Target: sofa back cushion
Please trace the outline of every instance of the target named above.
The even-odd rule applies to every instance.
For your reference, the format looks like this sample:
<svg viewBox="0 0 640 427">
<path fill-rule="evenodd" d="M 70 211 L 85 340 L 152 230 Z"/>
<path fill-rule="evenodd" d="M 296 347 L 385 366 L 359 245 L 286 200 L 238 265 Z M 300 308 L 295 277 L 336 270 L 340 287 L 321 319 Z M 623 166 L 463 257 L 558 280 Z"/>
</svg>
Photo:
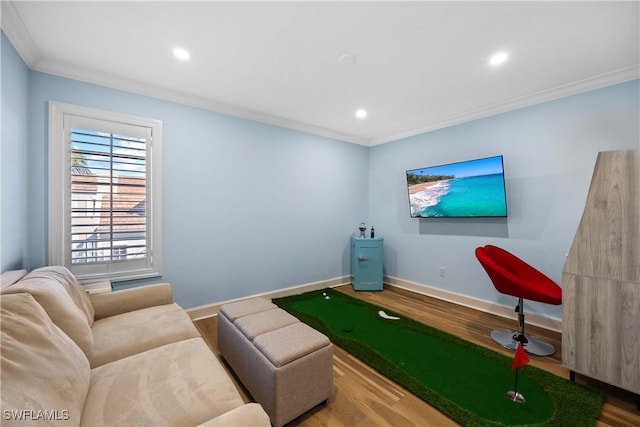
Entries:
<svg viewBox="0 0 640 427">
<path fill-rule="evenodd" d="M 93 308 L 88 300 L 88 296 L 67 269 L 63 267 L 44 267 L 32 271 L 15 284 L 3 290 L 2 294 L 29 293 L 42 306 L 53 322 L 77 344 L 85 354 L 88 360 L 92 361 L 93 351 L 93 335 L 91 329 L 93 321 Z"/>
<path fill-rule="evenodd" d="M 71 272 L 66 267 L 58 266 L 48 266 L 33 270 L 22 279 L 18 284 L 22 283 L 25 279 L 34 280 L 52 280 L 62 285 L 71 298 L 75 305 L 80 309 L 87 320 L 90 327 L 93 323 L 94 319 L 94 309 L 90 301 L 89 295 Z"/>
<path fill-rule="evenodd" d="M 53 323 L 45 311 L 29 293 L 19 293 L 0 296 L 1 352 L 0 374 L 2 379 L 1 409 L 3 426 L 46 425 L 79 425 L 90 382 L 90 366 L 84 354 L 74 342 Z"/>
<path fill-rule="evenodd" d="M 27 273 L 27 271 L 23 269 L 21 270 L 13 270 L 2 272 L 0 278 L 0 289 L 5 289 L 14 284 L 24 277 Z"/>
</svg>

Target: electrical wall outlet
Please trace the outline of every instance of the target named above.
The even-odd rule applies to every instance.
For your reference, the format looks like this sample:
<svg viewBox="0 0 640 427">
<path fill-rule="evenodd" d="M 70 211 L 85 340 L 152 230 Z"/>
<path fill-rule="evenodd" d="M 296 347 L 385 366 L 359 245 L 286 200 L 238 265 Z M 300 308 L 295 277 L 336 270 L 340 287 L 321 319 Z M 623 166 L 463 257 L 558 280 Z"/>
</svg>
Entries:
<svg viewBox="0 0 640 427">
<path fill-rule="evenodd" d="M 439 275 L 442 277 L 446 277 L 446 271 L 445 267 L 440 267 L 440 271 Z"/>
</svg>

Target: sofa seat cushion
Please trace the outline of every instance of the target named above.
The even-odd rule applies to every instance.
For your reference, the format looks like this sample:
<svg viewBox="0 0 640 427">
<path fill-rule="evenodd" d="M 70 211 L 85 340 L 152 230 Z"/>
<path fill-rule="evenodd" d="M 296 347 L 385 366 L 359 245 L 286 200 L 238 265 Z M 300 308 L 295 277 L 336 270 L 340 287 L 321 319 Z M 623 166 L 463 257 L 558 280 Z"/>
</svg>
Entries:
<svg viewBox="0 0 640 427">
<path fill-rule="evenodd" d="M 238 318 L 234 323 L 237 328 L 250 340 L 252 340 L 259 335 L 275 330 L 294 323 L 299 323 L 298 319 L 287 312 L 276 307 L 275 309 L 269 310 Z"/>
<path fill-rule="evenodd" d="M 3 426 L 50 425 L 79 425 L 83 408 L 90 383 L 90 370 L 89 363 L 82 351 L 62 330 L 53 323 L 45 311 L 29 293 L 19 293 L 0 296 L 1 352 L 0 374 L 2 382 L 1 405 Z M 22 412 L 23 420 L 19 420 L 6 414 Z M 46 422 L 38 421 L 39 416 L 48 417 Z"/>
<path fill-rule="evenodd" d="M 200 337 L 200 335 L 186 312 L 176 303 L 146 308 L 109 317 L 95 321 L 92 328 L 94 340 L 92 367 L 97 367 L 113 361 L 164 345 L 192 338 Z"/>
<path fill-rule="evenodd" d="M 94 368 L 91 372 L 91 385 L 82 415 L 81 426 L 176 426 L 199 425 L 244 404 L 243 400 L 223 367 L 201 337 L 187 340 L 166 345 Z"/>
<path fill-rule="evenodd" d="M 219 308 L 219 312 L 233 322 L 240 317 L 249 315 L 276 308 L 278 307 L 271 302 L 263 298 L 253 298 L 226 304 Z"/>
</svg>

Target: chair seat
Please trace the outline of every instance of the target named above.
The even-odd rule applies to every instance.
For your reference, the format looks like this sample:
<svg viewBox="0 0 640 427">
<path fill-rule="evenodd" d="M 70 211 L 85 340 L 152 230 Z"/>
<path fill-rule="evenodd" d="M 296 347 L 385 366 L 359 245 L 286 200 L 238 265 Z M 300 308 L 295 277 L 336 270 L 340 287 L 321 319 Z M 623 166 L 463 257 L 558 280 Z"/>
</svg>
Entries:
<svg viewBox="0 0 640 427">
<path fill-rule="evenodd" d="M 518 316 L 518 331 L 492 331 L 491 336 L 494 341 L 508 349 L 516 349 L 518 343 L 522 343 L 525 350 L 529 353 L 541 356 L 549 356 L 555 352 L 554 346 L 539 338 L 525 334 L 524 299 L 555 305 L 562 304 L 562 289 L 551 279 L 516 256 L 505 250 L 492 245 L 476 248 L 475 253 L 478 260 L 487 273 L 497 291 L 503 294 L 514 296 L 519 299 L 516 309 Z"/>
<path fill-rule="evenodd" d="M 487 273 L 497 290 L 501 293 L 525 299 L 559 306 L 562 302 L 562 289 L 551 279 L 516 256 L 505 250 L 492 245 L 476 248 L 476 256 Z"/>
</svg>

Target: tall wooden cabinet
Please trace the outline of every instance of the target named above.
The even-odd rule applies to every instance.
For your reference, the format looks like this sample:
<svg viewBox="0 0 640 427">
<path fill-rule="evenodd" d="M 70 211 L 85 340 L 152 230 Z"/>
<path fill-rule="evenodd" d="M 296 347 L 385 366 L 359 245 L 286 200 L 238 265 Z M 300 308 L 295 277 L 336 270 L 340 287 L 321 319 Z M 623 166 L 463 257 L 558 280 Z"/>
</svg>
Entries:
<svg viewBox="0 0 640 427">
<path fill-rule="evenodd" d="M 598 155 L 584 211 L 563 270 L 563 313 L 562 358 L 563 365 L 573 371 L 635 393 L 640 394 L 640 150 L 602 152 Z"/>
</svg>

